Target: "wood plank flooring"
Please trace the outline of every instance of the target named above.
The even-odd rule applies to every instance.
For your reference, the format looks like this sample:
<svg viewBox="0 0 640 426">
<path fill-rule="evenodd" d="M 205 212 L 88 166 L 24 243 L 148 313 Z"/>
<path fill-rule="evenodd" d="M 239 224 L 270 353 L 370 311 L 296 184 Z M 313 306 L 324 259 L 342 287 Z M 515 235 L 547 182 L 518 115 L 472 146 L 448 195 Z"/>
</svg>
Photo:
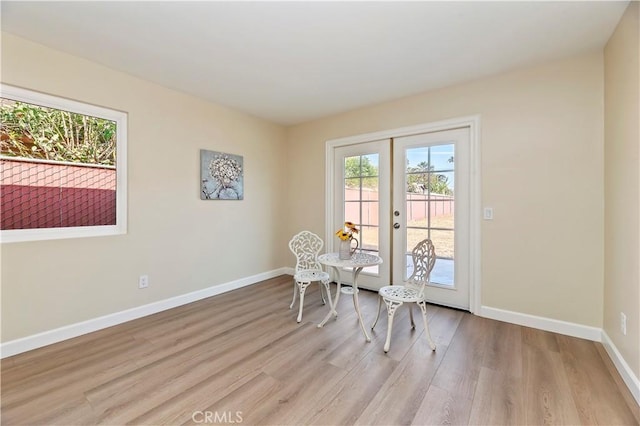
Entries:
<svg viewBox="0 0 640 426">
<path fill-rule="evenodd" d="M 261 283 L 10 358 L 2 360 L 1 424 L 117 425 L 244 424 L 267 425 L 358 425 L 451 424 L 456 425 L 639 424 L 640 413 L 600 344 L 478 317 L 459 311 L 430 305 L 428 310 L 431 332 L 438 349 L 432 353 L 425 339 L 421 320 L 411 331 L 406 307 L 397 311 L 389 354 L 383 353 L 387 319 L 383 313 L 369 343 L 365 343 L 349 297 L 342 297 L 338 307 L 339 317 L 320 329 L 316 327 L 329 309 L 321 304 L 317 285 L 310 286 L 301 324 L 295 322 L 297 310 L 288 310 L 292 288 L 291 276 L 281 276 Z M 375 292 L 361 291 L 360 301 L 366 325 L 372 323 L 377 305 Z"/>
</svg>

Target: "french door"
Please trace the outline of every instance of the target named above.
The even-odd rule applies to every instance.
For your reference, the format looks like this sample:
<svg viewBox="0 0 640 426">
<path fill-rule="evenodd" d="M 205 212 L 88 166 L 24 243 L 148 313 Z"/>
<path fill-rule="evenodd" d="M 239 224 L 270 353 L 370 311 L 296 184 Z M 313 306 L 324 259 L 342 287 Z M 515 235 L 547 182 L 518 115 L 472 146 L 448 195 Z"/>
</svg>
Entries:
<svg viewBox="0 0 640 426">
<path fill-rule="evenodd" d="M 345 220 L 357 225 L 359 232 L 356 236 L 359 242 L 359 250 L 378 255 L 384 260 L 382 264 L 363 269 L 358 280 L 359 287 L 377 289 L 390 283 L 391 264 L 388 260 L 391 256 L 391 245 L 389 228 L 390 210 L 391 176 L 389 172 L 391 159 L 390 140 L 382 140 L 338 147 L 334 151 L 335 178 L 334 182 L 335 206 L 332 220 L 333 226 L 330 240 L 333 244 L 333 251 L 337 251 L 337 238 L 333 234 L 344 225 Z M 350 283 L 350 274 L 344 274 L 343 282 Z"/>
<path fill-rule="evenodd" d="M 391 282 L 403 284 L 413 271 L 411 251 L 419 241 L 429 237 L 434 244 L 437 259 L 430 276 L 430 285 L 426 293 L 428 301 L 458 308 L 469 309 L 470 221 L 470 175 L 469 128 L 465 128 L 393 138 L 393 206 L 394 212 L 392 250 L 393 273 Z"/>
<path fill-rule="evenodd" d="M 456 129 L 421 133 L 335 147 L 333 151 L 333 192 L 334 196 L 332 222 L 337 230 L 346 220 L 355 223 L 360 231 L 358 237 L 361 250 L 381 255 L 383 263 L 377 267 L 363 270 L 359 278 L 359 286 L 374 290 L 389 284 L 402 285 L 411 275 L 413 268 L 411 253 L 414 246 L 424 238 L 430 238 L 435 246 L 437 257 L 427 294 L 427 300 L 434 303 L 465 309 L 470 308 L 470 188 L 471 180 L 470 135 L 468 127 Z M 337 246 L 337 241 L 328 246 Z"/>
</svg>

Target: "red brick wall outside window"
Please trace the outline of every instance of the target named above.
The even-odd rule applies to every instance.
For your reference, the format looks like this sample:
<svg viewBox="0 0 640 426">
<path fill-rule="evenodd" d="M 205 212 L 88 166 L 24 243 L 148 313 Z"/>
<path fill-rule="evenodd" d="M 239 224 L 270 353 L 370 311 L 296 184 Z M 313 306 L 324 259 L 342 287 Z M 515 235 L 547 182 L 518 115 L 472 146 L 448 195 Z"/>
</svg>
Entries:
<svg viewBox="0 0 640 426">
<path fill-rule="evenodd" d="M 73 227 L 108 225 L 116 225 L 116 167 L 44 161 L 40 160 L 18 159 L 3 157 L 0 161 L 0 221 L 2 230 Z"/>
</svg>

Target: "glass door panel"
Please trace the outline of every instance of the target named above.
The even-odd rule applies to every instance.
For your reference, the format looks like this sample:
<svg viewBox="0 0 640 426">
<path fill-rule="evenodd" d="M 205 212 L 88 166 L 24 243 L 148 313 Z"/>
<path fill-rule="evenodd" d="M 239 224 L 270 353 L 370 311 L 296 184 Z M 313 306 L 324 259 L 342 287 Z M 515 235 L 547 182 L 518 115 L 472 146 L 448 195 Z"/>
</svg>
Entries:
<svg viewBox="0 0 640 426">
<path fill-rule="evenodd" d="M 439 261 L 435 263 L 440 267 L 444 263 L 444 259 L 453 265 L 454 259 L 454 217 L 453 213 L 455 181 L 454 145 L 449 143 L 444 144 L 414 147 L 405 149 L 406 166 L 404 180 L 406 184 L 406 234 L 408 262 L 404 262 L 406 270 L 405 277 L 409 276 L 413 267 L 410 257 L 411 251 L 419 241 L 425 238 L 430 238 L 434 244 Z M 432 283 L 444 285 L 454 285 L 454 267 L 449 267 L 432 276 Z"/>
<path fill-rule="evenodd" d="M 379 153 L 344 157 L 344 166 L 346 178 L 344 186 L 345 200 L 344 206 L 345 210 L 344 214 L 345 220 L 354 223 L 359 232 L 355 237 L 359 242 L 359 250 L 379 255 L 379 223 L 378 216 L 379 205 L 377 201 L 379 192 Z M 362 271 L 378 275 L 379 266 L 366 268 Z"/>
</svg>

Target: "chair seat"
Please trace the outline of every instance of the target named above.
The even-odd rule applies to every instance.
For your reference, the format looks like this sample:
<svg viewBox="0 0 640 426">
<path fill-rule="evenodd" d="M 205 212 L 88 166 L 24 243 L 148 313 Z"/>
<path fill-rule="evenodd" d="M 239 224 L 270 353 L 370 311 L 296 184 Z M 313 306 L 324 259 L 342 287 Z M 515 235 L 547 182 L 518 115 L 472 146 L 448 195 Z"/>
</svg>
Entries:
<svg viewBox="0 0 640 426">
<path fill-rule="evenodd" d="M 304 270 L 298 272 L 294 274 L 294 280 L 301 282 L 326 281 L 328 281 L 330 278 L 328 273 L 321 270 Z"/>
<path fill-rule="evenodd" d="M 382 287 L 379 291 L 380 296 L 386 299 L 399 302 L 417 302 L 423 299 L 419 298 L 419 293 L 417 289 L 409 288 L 402 286 L 395 285 L 393 286 L 386 286 Z"/>
</svg>

